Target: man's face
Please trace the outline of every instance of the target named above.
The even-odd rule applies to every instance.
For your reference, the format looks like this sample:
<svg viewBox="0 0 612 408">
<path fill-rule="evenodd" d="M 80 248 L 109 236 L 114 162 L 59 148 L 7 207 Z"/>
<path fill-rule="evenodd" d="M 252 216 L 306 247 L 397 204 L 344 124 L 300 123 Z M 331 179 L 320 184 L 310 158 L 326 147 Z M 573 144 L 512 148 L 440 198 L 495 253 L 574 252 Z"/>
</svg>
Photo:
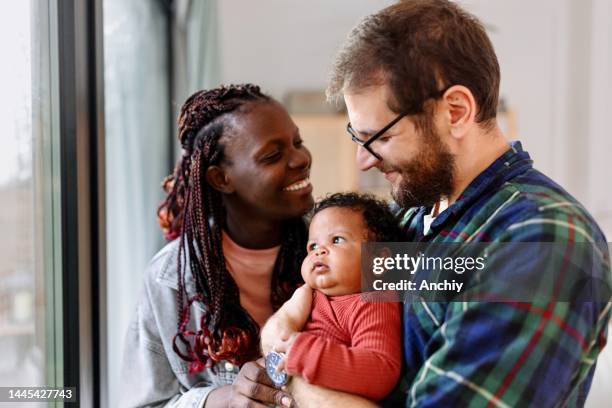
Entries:
<svg viewBox="0 0 612 408">
<path fill-rule="evenodd" d="M 385 174 L 385 178 L 391 183 L 393 199 L 403 207 L 431 205 L 439 201 L 441 197 L 448 196 L 452 193 L 454 170 L 454 157 L 436 129 L 433 117 L 431 125 L 418 131 L 412 116 L 406 116 L 369 146 L 381 159 L 381 161 L 359 145 L 357 152 L 357 161 L 362 172 L 375 167 Z M 386 85 L 368 87 L 354 93 L 345 93 L 344 97 L 347 107 L 352 128 L 357 132 L 362 140 L 366 140 L 397 117 L 397 113 L 391 111 L 387 105 L 389 91 Z"/>
</svg>

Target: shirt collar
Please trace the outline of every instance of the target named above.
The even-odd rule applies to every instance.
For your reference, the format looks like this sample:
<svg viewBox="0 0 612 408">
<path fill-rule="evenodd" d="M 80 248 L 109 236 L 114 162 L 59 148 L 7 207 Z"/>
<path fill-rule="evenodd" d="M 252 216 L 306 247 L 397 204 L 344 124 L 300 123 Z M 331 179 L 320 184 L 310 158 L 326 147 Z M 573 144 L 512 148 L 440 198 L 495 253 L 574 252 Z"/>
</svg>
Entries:
<svg viewBox="0 0 612 408">
<path fill-rule="evenodd" d="M 523 150 L 521 142 L 515 141 L 510 143 L 510 148 L 474 179 L 468 186 L 454 203 L 436 217 L 431 226 L 431 230 L 444 224 L 451 217 L 455 217 L 462 213 L 474 203 L 478 199 L 482 197 L 487 191 L 496 190 L 507 181 L 531 168 L 533 163 L 528 152 Z M 422 216 L 427 213 L 428 208 L 422 207 L 419 211 Z"/>
</svg>

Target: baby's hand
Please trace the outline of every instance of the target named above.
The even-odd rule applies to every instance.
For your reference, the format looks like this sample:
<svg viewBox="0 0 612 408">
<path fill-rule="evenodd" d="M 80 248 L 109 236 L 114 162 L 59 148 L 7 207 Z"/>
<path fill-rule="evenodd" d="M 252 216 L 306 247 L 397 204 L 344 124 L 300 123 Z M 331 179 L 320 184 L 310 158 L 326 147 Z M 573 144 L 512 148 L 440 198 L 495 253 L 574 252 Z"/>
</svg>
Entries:
<svg viewBox="0 0 612 408">
<path fill-rule="evenodd" d="M 295 291 L 292 296 L 282 307 L 283 310 L 287 317 L 287 319 L 290 323 L 293 331 L 300 331 L 303 327 L 309 318 L 312 306 L 313 290 L 306 284 L 304 284 Z"/>
<path fill-rule="evenodd" d="M 280 352 L 285 354 L 289 353 L 290 349 L 298 335 L 301 334 L 298 332 L 293 332 L 286 336 L 280 336 L 282 337 L 273 343 L 272 351 Z"/>
<path fill-rule="evenodd" d="M 279 362 L 275 368 L 276 372 L 278 373 L 283 371 L 285 367 L 285 364 L 286 356 L 283 356 L 281 360 Z"/>
<path fill-rule="evenodd" d="M 293 327 L 288 326 L 280 317 L 275 315 L 269 319 L 261 332 L 261 344 L 264 355 L 271 351 L 283 352 L 286 353 L 299 333 L 294 330 Z"/>
<path fill-rule="evenodd" d="M 310 314 L 312 299 L 312 289 L 304 285 L 295 291 L 293 295 L 266 323 L 262 329 L 260 334 L 262 351 L 266 354 L 276 346 L 287 351 L 293 342 L 306 322 Z"/>
<path fill-rule="evenodd" d="M 286 357 L 290 351 L 292 345 L 299 334 L 299 332 L 294 332 L 286 338 L 278 339 L 274 344 L 271 350 L 278 353 L 282 353 L 283 357 L 276 367 L 277 372 L 284 370 L 285 366 Z"/>
</svg>

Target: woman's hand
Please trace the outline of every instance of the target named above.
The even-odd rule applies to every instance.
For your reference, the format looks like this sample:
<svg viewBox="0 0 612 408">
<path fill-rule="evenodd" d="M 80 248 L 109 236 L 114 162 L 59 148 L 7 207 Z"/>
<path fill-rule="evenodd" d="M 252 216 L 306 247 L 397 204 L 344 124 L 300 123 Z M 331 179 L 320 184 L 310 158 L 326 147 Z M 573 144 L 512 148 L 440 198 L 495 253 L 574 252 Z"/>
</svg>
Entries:
<svg viewBox="0 0 612 408">
<path fill-rule="evenodd" d="M 264 367 L 264 362 L 262 358 L 254 362 L 249 362 L 243 365 L 237 377 L 231 386 L 231 390 L 229 398 L 229 407 L 266 407 L 266 404 L 273 404 L 285 407 L 291 407 L 293 404 L 293 400 L 290 395 L 276 388 L 268 376 Z"/>
</svg>

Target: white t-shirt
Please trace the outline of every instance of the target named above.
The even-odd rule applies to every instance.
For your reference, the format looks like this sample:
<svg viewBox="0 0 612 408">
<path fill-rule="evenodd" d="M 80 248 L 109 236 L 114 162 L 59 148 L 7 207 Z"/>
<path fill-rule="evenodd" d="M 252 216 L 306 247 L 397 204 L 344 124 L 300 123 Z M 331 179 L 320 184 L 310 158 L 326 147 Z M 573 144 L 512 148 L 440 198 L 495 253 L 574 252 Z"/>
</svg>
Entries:
<svg viewBox="0 0 612 408">
<path fill-rule="evenodd" d="M 430 231 L 431 225 L 437 216 L 448 208 L 448 201 L 445 197 L 432 207 L 431 213 L 424 216 L 424 235 L 427 235 Z"/>
</svg>

